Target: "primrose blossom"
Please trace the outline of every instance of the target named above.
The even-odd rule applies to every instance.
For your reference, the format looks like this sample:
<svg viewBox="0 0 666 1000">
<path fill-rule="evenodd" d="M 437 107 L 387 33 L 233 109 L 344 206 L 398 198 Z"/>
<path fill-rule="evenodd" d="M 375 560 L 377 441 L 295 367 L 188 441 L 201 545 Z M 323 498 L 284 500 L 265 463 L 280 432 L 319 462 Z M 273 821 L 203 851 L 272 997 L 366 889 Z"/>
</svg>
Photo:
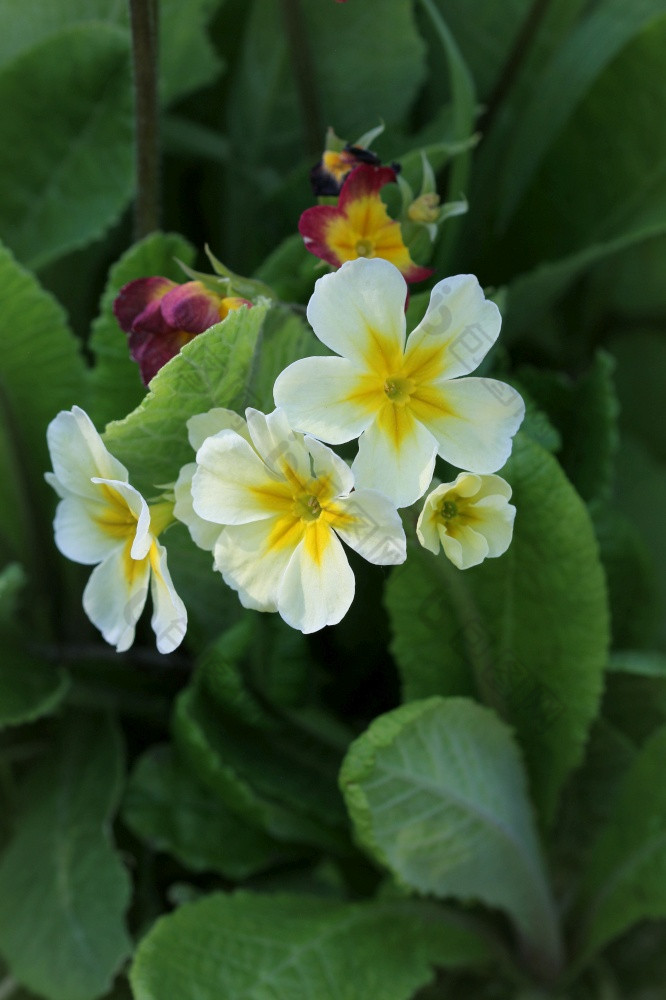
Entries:
<svg viewBox="0 0 666 1000">
<path fill-rule="evenodd" d="M 277 378 L 274 388 L 275 404 L 283 409 L 293 427 L 334 445 L 360 438 L 358 453 L 351 467 L 358 487 L 380 490 L 399 507 L 410 505 L 425 493 L 431 481 L 437 454 L 456 467 L 479 474 L 496 472 L 511 453 L 512 439 L 524 416 L 524 403 L 514 388 L 493 379 L 476 377 L 460 378 L 475 369 L 499 335 L 501 320 L 496 304 L 486 300 L 475 276 L 457 275 L 435 284 L 424 318 L 406 339 L 404 304 L 407 284 L 397 269 L 387 261 L 361 259 L 344 264 L 338 271 L 318 279 L 308 306 L 307 316 L 318 339 L 339 356 L 305 358 L 292 363 Z"/>
<path fill-rule="evenodd" d="M 417 523 L 417 536 L 424 547 L 435 554 L 442 548 L 448 559 L 461 570 L 480 564 L 486 557 L 498 557 L 507 550 L 512 538 L 516 508 L 508 502 L 512 493 L 510 485 L 498 475 L 478 475 L 461 472 L 455 481 L 438 485 L 427 497 Z"/>
<path fill-rule="evenodd" d="M 236 590 L 243 606 L 262 611 L 277 611 L 289 625 L 307 634 L 340 621 L 353 601 L 355 582 L 341 540 L 373 564 L 386 565 L 405 561 L 406 543 L 401 521 L 394 504 L 376 490 L 354 490 L 354 477 L 345 462 L 317 440 L 294 432 L 280 409 L 267 415 L 250 408 L 246 409 L 247 433 L 225 428 L 205 439 L 198 450 L 191 485 L 193 511 L 198 517 L 217 526 L 217 537 L 213 542 L 214 565 L 229 586 Z"/>
<path fill-rule="evenodd" d="M 129 482 L 127 468 L 109 453 L 89 417 L 81 408 L 74 406 L 71 411 L 61 411 L 48 426 L 47 441 L 54 469 L 45 476 L 60 498 L 54 521 L 55 544 L 62 554 L 76 562 L 95 566 L 84 590 L 83 605 L 85 612 L 104 637 L 120 653 L 133 644 L 136 624 L 144 608 L 150 586 L 153 605 L 151 624 L 156 636 L 158 652 L 169 653 L 180 644 L 186 631 L 187 613 L 182 601 L 176 592 L 168 570 L 166 549 L 158 542 L 158 535 L 173 522 L 172 503 L 163 500 L 151 506 Z"/>
</svg>

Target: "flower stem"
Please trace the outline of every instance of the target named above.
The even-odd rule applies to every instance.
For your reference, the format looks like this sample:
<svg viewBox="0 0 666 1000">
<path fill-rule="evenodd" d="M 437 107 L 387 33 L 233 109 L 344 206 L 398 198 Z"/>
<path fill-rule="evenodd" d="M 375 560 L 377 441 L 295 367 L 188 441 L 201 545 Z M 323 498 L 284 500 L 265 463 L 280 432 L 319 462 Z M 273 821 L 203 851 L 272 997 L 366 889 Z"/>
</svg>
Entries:
<svg viewBox="0 0 666 1000">
<path fill-rule="evenodd" d="M 135 150 L 136 188 L 134 227 L 136 240 L 159 228 L 159 137 L 158 114 L 158 26 L 159 0 L 129 0 L 132 39 L 135 106 L 136 145 Z"/>
<path fill-rule="evenodd" d="M 294 76 L 300 104 L 307 152 L 314 157 L 318 157 L 321 151 L 323 140 L 316 76 L 307 33 L 307 28 L 299 0 L 281 0 L 284 26 L 287 36 Z"/>
</svg>

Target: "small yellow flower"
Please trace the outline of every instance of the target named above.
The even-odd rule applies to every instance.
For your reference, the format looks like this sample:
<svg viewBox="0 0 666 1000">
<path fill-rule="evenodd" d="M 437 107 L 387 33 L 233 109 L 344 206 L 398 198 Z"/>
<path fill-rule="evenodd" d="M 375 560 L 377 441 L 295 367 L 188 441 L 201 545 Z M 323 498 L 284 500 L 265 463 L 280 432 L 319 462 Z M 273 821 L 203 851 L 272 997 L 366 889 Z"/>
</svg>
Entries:
<svg viewBox="0 0 666 1000">
<path fill-rule="evenodd" d="M 446 556 L 461 570 L 480 564 L 485 558 L 500 556 L 506 551 L 511 541 L 516 508 L 508 502 L 511 496 L 511 486 L 498 475 L 477 475 L 461 472 L 455 481 L 439 485 L 427 497 L 417 523 L 417 535 L 422 545 L 434 554 L 438 553 L 441 545 Z"/>
</svg>

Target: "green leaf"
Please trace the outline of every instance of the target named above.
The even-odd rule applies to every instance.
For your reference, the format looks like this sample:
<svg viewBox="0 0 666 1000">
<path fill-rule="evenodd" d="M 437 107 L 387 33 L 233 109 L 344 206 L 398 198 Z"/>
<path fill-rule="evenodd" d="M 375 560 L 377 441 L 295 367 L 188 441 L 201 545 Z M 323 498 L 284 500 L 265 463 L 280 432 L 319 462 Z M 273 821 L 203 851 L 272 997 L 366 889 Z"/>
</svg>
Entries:
<svg viewBox="0 0 666 1000">
<path fill-rule="evenodd" d="M 544 65 L 540 79 L 532 79 L 531 100 L 521 117 L 513 133 L 501 176 L 499 210 L 500 224 L 505 224 L 557 136 L 601 73 L 631 40 L 666 13 L 663 0 L 636 0 L 629 6 L 622 0 L 605 0 L 592 10 L 565 42 L 556 49 L 551 60 Z M 608 107 L 614 122 L 618 121 L 616 107 Z M 607 140 L 612 133 L 604 121 L 604 134 Z M 643 67 L 640 63 L 636 70 L 642 73 Z M 585 184 L 585 192 L 592 190 Z"/>
<path fill-rule="evenodd" d="M 581 962 L 640 919 L 666 917 L 666 787 L 663 781 L 663 764 L 666 753 L 666 727 L 662 727 L 648 740 L 624 779 L 616 807 L 604 832 L 595 845 L 588 860 L 578 900 L 579 958 Z"/>
<path fill-rule="evenodd" d="M 4 110 L 0 127 L 0 184 L 4 193 L 0 209 L 0 229 L 18 257 L 34 268 L 101 235 L 119 216 L 129 200 L 133 185 L 133 130 L 131 76 L 127 33 L 111 26 L 92 24 L 70 28 L 42 42 L 0 71 L 0 103 Z M 39 137 L 39 155 L 35 155 L 35 138 Z"/>
<path fill-rule="evenodd" d="M 130 778 L 123 803 L 123 819 L 132 831 L 155 849 L 168 852 L 193 871 L 214 871 L 232 880 L 242 880 L 274 864 L 289 860 L 293 854 L 232 812 L 204 786 L 167 745 L 152 748 L 139 759 Z"/>
<path fill-rule="evenodd" d="M 25 574 L 19 563 L 11 563 L 3 568 L 0 574 L 0 625 L 6 625 L 15 615 L 18 595 L 26 581 Z"/>
<path fill-rule="evenodd" d="M 375 859 L 386 865 L 400 882 L 421 893 L 483 903 L 503 910 L 511 917 L 517 929 L 523 954 L 543 963 L 548 972 L 556 971 L 561 959 L 557 919 L 540 852 L 521 761 L 508 728 L 490 710 L 466 699 L 437 697 L 405 705 L 374 720 L 369 729 L 353 743 L 342 766 L 340 781 L 357 837 Z"/>
<path fill-rule="evenodd" d="M 478 691 L 514 728 L 526 759 L 534 798 L 546 817 L 552 816 L 560 786 L 570 770 L 580 762 L 589 725 L 597 714 L 608 645 L 608 619 L 604 577 L 588 512 L 554 458 L 520 433 L 514 443 L 513 454 L 501 473 L 511 485 L 517 511 L 513 541 L 506 555 L 461 573 L 441 553 L 436 557 L 417 547 L 405 563 L 393 571 L 387 587 L 386 601 L 394 634 L 392 649 L 400 668 L 406 699 Z"/>
<path fill-rule="evenodd" d="M 109 424 L 104 435 L 105 442 L 110 451 L 128 466 L 132 483 L 140 490 L 150 493 L 156 485 L 175 481 L 181 467 L 194 459 L 187 437 L 186 421 L 191 416 L 214 407 L 228 407 L 242 411 L 246 403 L 255 349 L 266 312 L 264 305 L 234 311 L 223 321 L 196 337 L 159 371 L 150 384 L 148 395 L 138 407 L 125 418 Z"/>
<path fill-rule="evenodd" d="M 274 408 L 273 387 L 279 373 L 295 360 L 305 357 L 326 354 L 327 350 L 314 335 L 311 329 L 301 317 L 281 306 L 274 306 L 268 314 L 262 332 L 262 340 L 249 392 L 249 402 L 255 407 L 265 412 L 269 412 Z"/>
<path fill-rule="evenodd" d="M 344 809 L 335 783 L 342 752 L 295 723 L 278 718 L 257 718 L 258 724 L 252 725 L 219 706 L 219 692 L 206 681 L 206 674 L 199 673 L 196 679 L 177 699 L 173 725 L 178 749 L 199 777 L 231 811 L 277 840 L 317 846 L 336 853 L 349 851 Z M 240 643 L 235 655 L 243 655 L 243 629 L 234 635 Z"/>
<path fill-rule="evenodd" d="M 130 248 L 111 269 L 100 305 L 100 313 L 92 327 L 89 345 L 96 359 L 95 366 L 90 374 L 90 415 L 100 427 L 130 411 L 140 403 L 146 392 L 140 378 L 138 366 L 129 356 L 126 334 L 120 328 L 113 313 L 113 303 L 121 287 L 132 280 L 158 274 L 176 281 L 184 281 L 186 276 L 176 262 L 175 257 L 187 264 L 193 264 L 194 250 L 188 242 L 176 234 L 153 233 Z"/>
<path fill-rule="evenodd" d="M 626 673 L 643 677 L 654 677 L 666 680 L 666 654 L 653 651 L 624 650 L 612 654 L 609 661 L 608 669 L 612 672 Z"/>
<path fill-rule="evenodd" d="M 432 965 L 457 966 L 485 959 L 487 952 L 477 937 L 429 904 L 417 905 L 403 902 L 354 904 L 335 903 L 304 896 L 275 895 L 263 896 L 238 893 L 233 896 L 216 894 L 182 907 L 159 921 L 140 945 L 130 975 L 135 1000 L 164 1000 L 165 996 L 195 997 L 199 1000 L 337 1000 L 410 1000 L 416 989 L 433 978 Z"/>
<path fill-rule="evenodd" d="M 59 727 L 57 745 L 32 768 L 22 784 L 22 804 L 13 839 L 0 860 L 0 949 L 17 981 L 49 1000 L 92 1000 L 109 989 L 113 975 L 131 948 L 122 918 L 131 894 L 128 876 L 110 842 L 108 824 L 118 798 L 122 775 L 122 750 L 117 730 L 101 717 L 66 716 Z"/>
<path fill-rule="evenodd" d="M 523 369 L 519 376 L 563 436 L 562 449 L 558 457 L 565 471 L 585 501 L 608 499 L 613 483 L 615 454 L 619 440 L 617 424 L 618 407 L 613 378 L 615 366 L 613 357 L 599 350 L 590 369 L 574 383 L 564 375 L 536 369 Z"/>
<path fill-rule="evenodd" d="M 2 657 L 2 668 L 0 672 L 0 729 L 30 722 L 54 711 L 69 689 L 69 678 L 65 672 L 54 665 L 42 660 L 22 647 L 18 640 L 0 632 L 0 649 Z"/>
<path fill-rule="evenodd" d="M 614 337 L 609 345 L 609 349 L 616 362 L 616 376 L 617 390 L 620 403 L 622 428 L 639 439 L 656 459 L 666 464 L 666 430 L 663 419 L 663 385 L 661 376 L 666 367 L 666 342 L 661 329 L 637 329 L 632 327 Z M 645 309 L 649 308 L 644 300 L 641 288 L 640 304 Z"/>
<path fill-rule="evenodd" d="M 7 250 L 0 246 L 0 284 L 3 290 L 3 307 L 0 331 L 2 346 L 0 353 L 0 410 L 2 414 L 0 444 L 3 474 L 0 481 L 0 530 L 13 557 L 21 561 L 29 575 L 39 580 L 53 571 L 45 572 L 45 563 L 51 556 L 50 526 L 45 524 L 43 512 L 52 493 L 43 481 L 43 472 L 50 466 L 45 434 L 47 424 L 57 411 L 84 400 L 84 366 L 77 342 L 67 326 L 64 314 L 54 299 L 40 287 L 35 278 L 17 264 Z"/>
</svg>

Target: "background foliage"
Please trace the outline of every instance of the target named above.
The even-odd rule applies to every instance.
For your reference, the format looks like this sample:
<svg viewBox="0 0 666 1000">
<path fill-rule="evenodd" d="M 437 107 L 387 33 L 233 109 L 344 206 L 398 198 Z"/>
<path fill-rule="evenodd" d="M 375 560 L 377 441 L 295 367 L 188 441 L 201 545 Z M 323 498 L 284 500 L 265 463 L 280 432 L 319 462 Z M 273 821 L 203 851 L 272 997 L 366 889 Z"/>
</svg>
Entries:
<svg viewBox="0 0 666 1000">
<path fill-rule="evenodd" d="M 663 80 L 666 9 L 664 0 L 506 0 L 347 0 L 160 0 L 161 230 L 136 243 L 132 233 L 135 133 L 129 16 L 122 0 L 5 1 L 0 7 L 0 339 L 0 998 L 63 1000 L 204 1000 L 514 998 L 657 1000 L 666 980 L 666 614 L 666 437 L 662 380 L 666 362 L 666 91 Z M 104 647 L 80 608 L 85 571 L 62 560 L 51 541 L 54 498 L 44 483 L 46 423 L 62 408 L 84 406 L 140 489 L 168 481 L 191 456 L 183 420 L 211 405 L 270 408 L 272 380 L 288 362 L 317 350 L 301 309 L 321 271 L 296 234 L 298 215 L 313 202 L 306 175 L 321 153 L 326 126 L 352 141 L 380 120 L 387 126 L 374 145 L 385 162 L 402 161 L 406 177 L 429 149 L 443 198 L 468 197 L 469 212 L 446 223 L 433 253 L 434 276 L 473 271 L 502 307 L 504 332 L 489 365 L 525 395 L 529 412 L 506 469 L 518 510 L 514 541 L 507 555 L 461 574 L 417 546 L 390 575 L 355 563 L 357 600 L 342 624 L 307 639 L 274 617 L 244 611 L 179 525 L 168 532 L 170 567 L 191 616 L 186 646 L 162 658 L 142 625 L 134 649 L 121 656 Z M 233 271 L 262 278 L 289 304 L 238 313 L 193 341 L 144 391 L 110 307 L 117 289 L 136 276 L 182 276 L 174 257 L 203 269 L 205 242 Z M 415 291 L 408 316 L 415 322 L 428 296 Z"/>
</svg>

